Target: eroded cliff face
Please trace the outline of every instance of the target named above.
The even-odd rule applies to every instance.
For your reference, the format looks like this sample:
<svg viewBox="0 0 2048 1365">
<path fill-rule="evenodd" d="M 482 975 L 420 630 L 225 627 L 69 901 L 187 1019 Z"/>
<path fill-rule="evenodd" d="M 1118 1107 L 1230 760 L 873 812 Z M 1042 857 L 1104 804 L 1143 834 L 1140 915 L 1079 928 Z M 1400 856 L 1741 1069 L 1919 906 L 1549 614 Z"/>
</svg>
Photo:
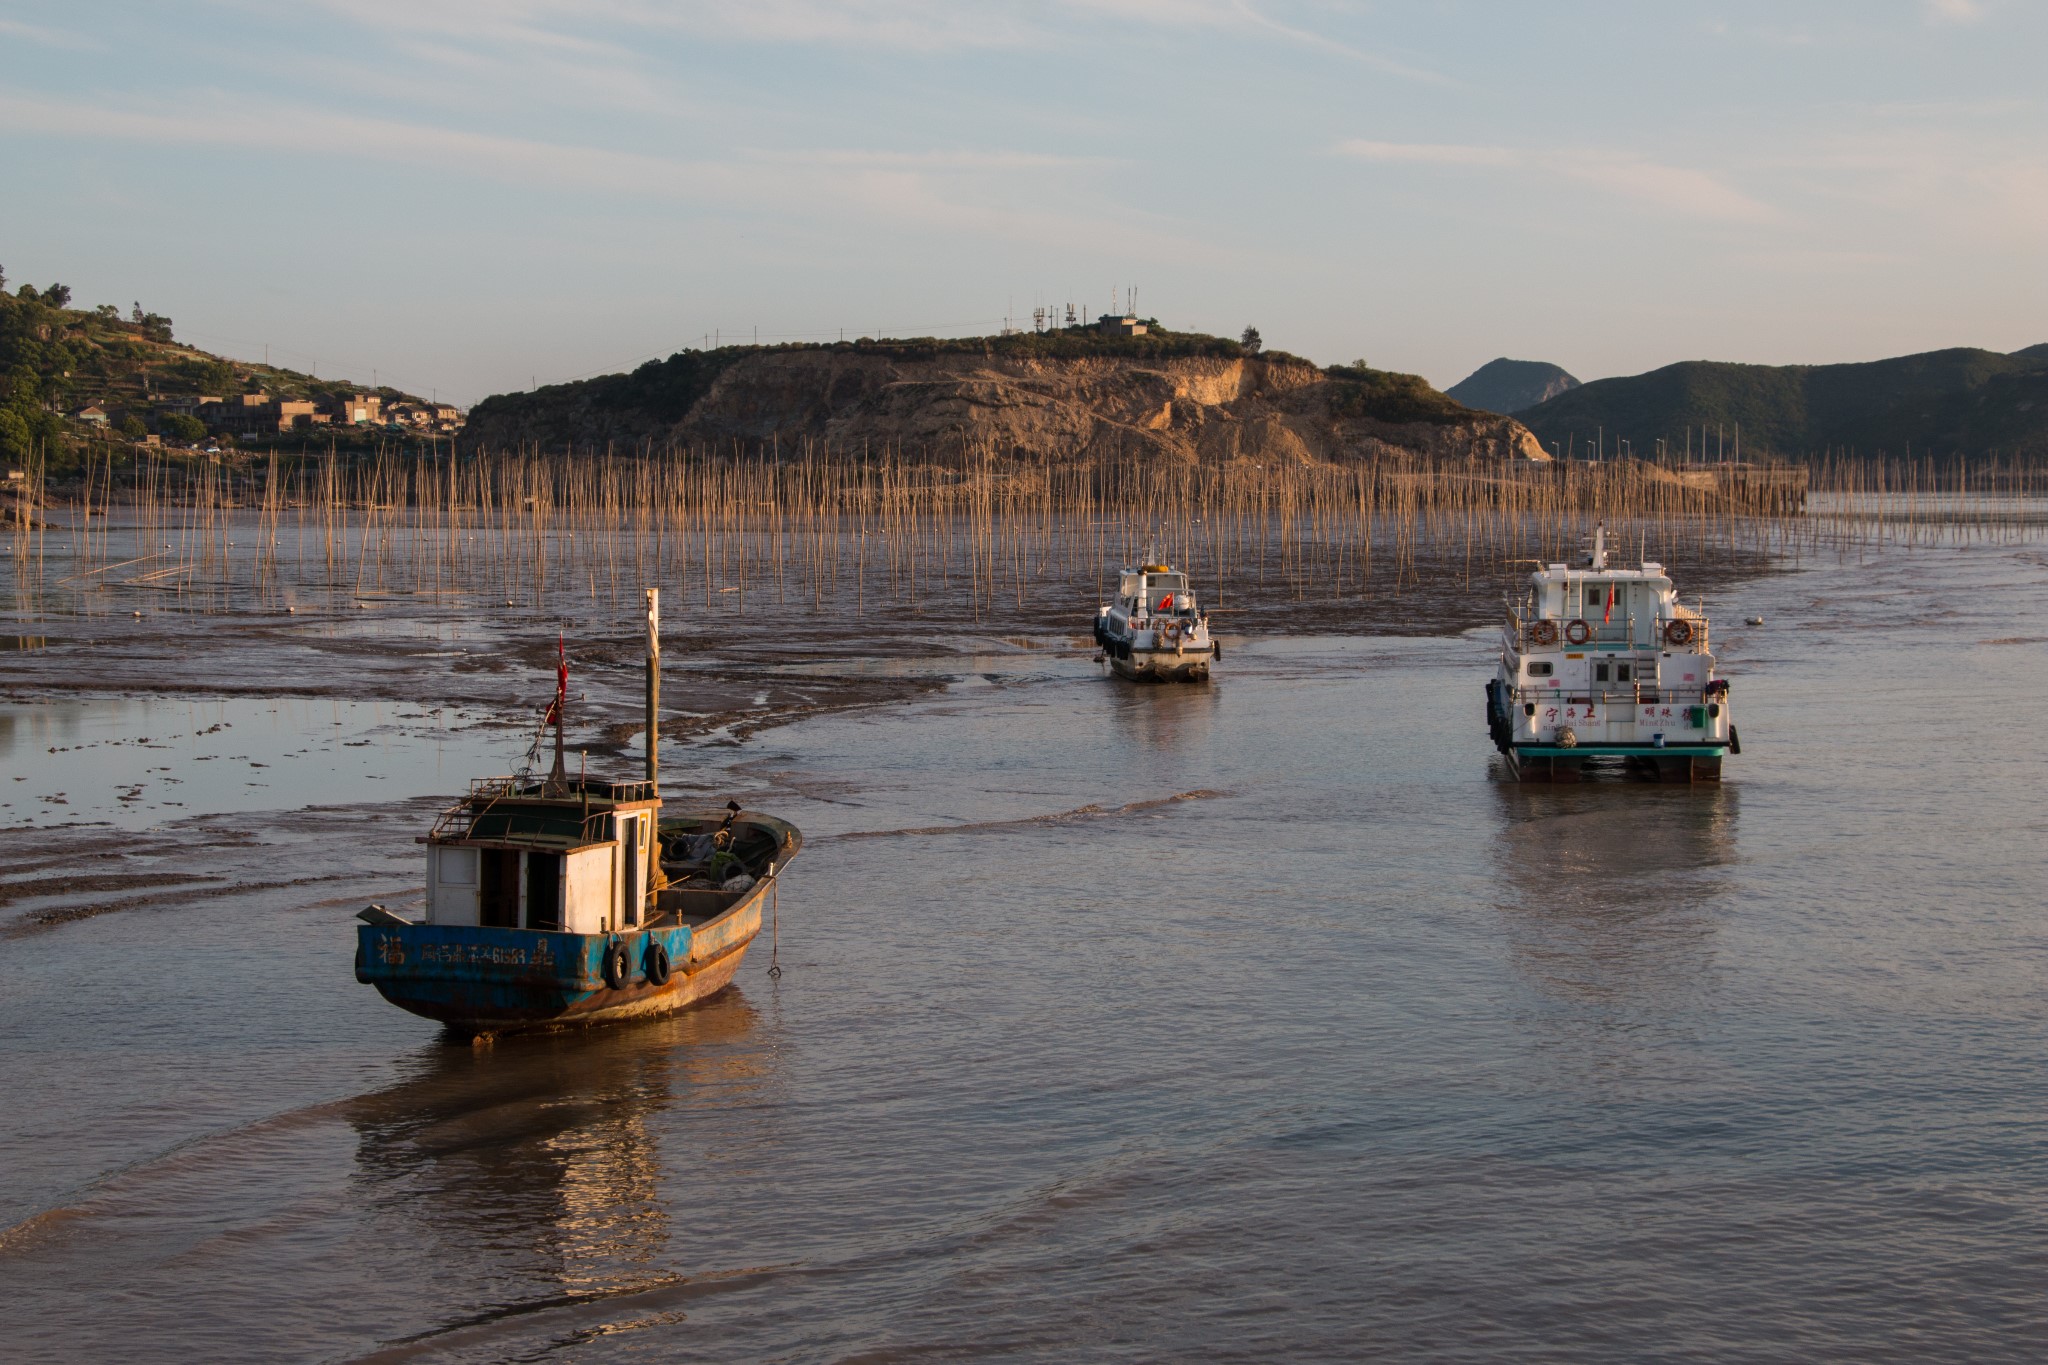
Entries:
<svg viewBox="0 0 2048 1365">
<path fill-rule="evenodd" d="M 1355 460 L 1396 452 L 1450 459 L 1548 459 L 1540 444 L 1517 421 L 1475 412 L 1432 421 L 1389 421 L 1338 412 L 1329 376 L 1306 362 L 1257 358 L 1059 359 L 973 355 L 900 356 L 844 348 L 748 355 L 733 362 L 679 416 L 621 404 L 599 387 L 579 385 L 487 400 L 473 412 L 464 444 L 491 449 L 669 445 L 755 448 L 768 443 L 945 456 L 981 450 L 1000 458 L 1055 460 L 1144 455 L 1176 459 L 1282 461 Z"/>
</svg>

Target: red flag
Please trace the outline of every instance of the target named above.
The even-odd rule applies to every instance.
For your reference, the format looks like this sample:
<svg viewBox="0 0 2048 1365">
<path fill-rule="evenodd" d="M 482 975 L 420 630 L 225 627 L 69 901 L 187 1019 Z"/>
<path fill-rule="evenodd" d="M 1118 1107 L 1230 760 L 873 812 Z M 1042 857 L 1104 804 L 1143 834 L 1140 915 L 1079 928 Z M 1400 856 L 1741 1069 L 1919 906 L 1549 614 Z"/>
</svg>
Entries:
<svg viewBox="0 0 2048 1365">
<path fill-rule="evenodd" d="M 569 672 L 566 660 L 565 640 L 558 632 L 558 682 L 557 691 L 544 719 L 544 724 L 554 724 L 561 716 L 566 700 L 566 692 Z"/>
<path fill-rule="evenodd" d="M 1157 609 L 1162 612 L 1171 610 L 1173 605 L 1174 597 L 1173 593 L 1168 593 L 1159 602 Z"/>
<path fill-rule="evenodd" d="M 1607 587 L 1607 598 L 1605 610 L 1603 617 L 1603 625 L 1608 624 L 1611 620 L 1615 596 L 1617 590 L 1611 582 Z"/>
</svg>

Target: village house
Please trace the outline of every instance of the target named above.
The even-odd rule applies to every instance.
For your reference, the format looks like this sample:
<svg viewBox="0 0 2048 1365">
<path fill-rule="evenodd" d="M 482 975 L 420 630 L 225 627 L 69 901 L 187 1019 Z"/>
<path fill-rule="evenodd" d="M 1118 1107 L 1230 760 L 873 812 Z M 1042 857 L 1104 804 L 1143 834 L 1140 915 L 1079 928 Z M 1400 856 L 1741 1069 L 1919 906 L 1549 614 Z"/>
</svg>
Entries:
<svg viewBox="0 0 2048 1365">
<path fill-rule="evenodd" d="M 105 409 L 95 403 L 76 409 L 70 415 L 76 420 L 105 427 L 109 421 L 109 416 Z"/>
<path fill-rule="evenodd" d="M 223 402 L 222 397 L 215 395 L 180 395 L 162 398 L 156 404 L 157 412 L 165 414 L 181 414 L 190 415 L 198 412 L 202 407 Z"/>
<path fill-rule="evenodd" d="M 375 425 L 382 421 L 382 397 L 376 394 L 351 394 L 338 396 L 328 401 L 327 410 L 331 415 L 333 421 L 347 425 Z"/>
<path fill-rule="evenodd" d="M 212 430 L 240 436 L 271 434 L 327 423 L 331 417 L 310 400 L 274 399 L 263 393 L 238 395 L 222 403 L 200 409 L 199 414 Z"/>
</svg>

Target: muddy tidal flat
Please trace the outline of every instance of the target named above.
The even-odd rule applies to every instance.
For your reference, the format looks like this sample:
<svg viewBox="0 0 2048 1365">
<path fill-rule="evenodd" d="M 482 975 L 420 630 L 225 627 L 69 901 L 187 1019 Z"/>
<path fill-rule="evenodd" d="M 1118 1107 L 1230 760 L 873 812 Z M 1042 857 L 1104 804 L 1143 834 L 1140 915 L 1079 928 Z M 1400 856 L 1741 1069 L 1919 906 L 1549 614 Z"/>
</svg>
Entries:
<svg viewBox="0 0 2048 1365">
<path fill-rule="evenodd" d="M 985 612 L 674 590 L 667 618 L 663 773 L 671 800 L 740 798 L 805 830 L 779 894 L 779 979 L 760 940 L 730 990 L 679 1017 L 644 1025 L 459 1048 L 352 979 L 353 913 L 372 900 L 417 913 L 421 832 L 466 780 L 517 766 L 549 693 L 558 634 L 571 650 L 571 748 L 597 772 L 638 762 L 637 604 L 592 582 L 528 598 L 230 593 L 194 609 L 146 586 L 84 590 L 17 556 L 0 663 L 0 1355 L 11 1360 L 870 1360 L 2033 1361 L 2048 1354 L 2048 922 L 2042 914 L 2046 742 L 2026 714 L 2048 653 L 2048 553 L 2033 535 L 1669 565 L 1683 590 L 1705 594 L 1745 746 L 1720 785 L 1524 787 L 1506 781 L 1481 712 L 1503 575 L 1418 563 L 1413 579 L 1335 598 L 1240 582 L 1226 600 L 1223 662 L 1210 686 L 1137 686 L 1107 676 L 1086 633 L 1095 600 L 1045 588 Z"/>
</svg>

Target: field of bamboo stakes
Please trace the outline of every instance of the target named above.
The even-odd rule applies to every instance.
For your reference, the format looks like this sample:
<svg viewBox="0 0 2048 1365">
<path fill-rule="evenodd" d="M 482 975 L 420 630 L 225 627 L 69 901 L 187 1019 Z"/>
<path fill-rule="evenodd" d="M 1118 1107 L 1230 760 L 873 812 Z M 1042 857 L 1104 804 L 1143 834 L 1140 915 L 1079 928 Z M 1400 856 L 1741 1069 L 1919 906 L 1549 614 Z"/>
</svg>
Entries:
<svg viewBox="0 0 2048 1365">
<path fill-rule="evenodd" d="M 275 455 L 226 464 L 155 453 L 119 463 L 109 450 L 87 460 L 75 494 L 51 506 L 34 467 L 7 525 L 17 611 L 49 610 L 60 595 L 80 609 L 228 610 L 428 597 L 539 607 L 573 597 L 621 609 L 646 585 L 663 586 L 674 608 L 742 616 L 768 608 L 863 617 L 883 610 L 982 622 L 1093 603 L 1147 547 L 1192 573 L 1211 605 L 1341 598 L 1477 587 L 1516 563 L 1566 559 L 1604 522 L 1614 543 L 1675 565 L 1867 551 L 1882 544 L 2039 536 L 2048 471 L 2042 464 L 1820 459 L 1798 479 L 1711 466 L 1675 470 L 1644 462 L 1199 465 L 1152 460 L 1096 464 L 1015 464 L 984 454 L 940 461 L 805 450 L 779 456 L 675 451 L 575 457 L 528 454 L 327 460 Z"/>
</svg>

